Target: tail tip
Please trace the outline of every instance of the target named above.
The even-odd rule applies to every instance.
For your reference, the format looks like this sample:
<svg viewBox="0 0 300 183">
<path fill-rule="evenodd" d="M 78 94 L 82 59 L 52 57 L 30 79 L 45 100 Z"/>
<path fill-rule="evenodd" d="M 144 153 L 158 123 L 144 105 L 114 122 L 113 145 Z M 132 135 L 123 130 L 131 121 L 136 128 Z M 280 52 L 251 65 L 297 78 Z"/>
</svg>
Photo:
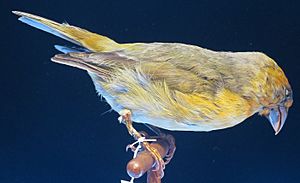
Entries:
<svg viewBox="0 0 300 183">
<path fill-rule="evenodd" d="M 12 13 L 19 16 L 22 16 L 22 12 L 21 11 L 13 10 Z"/>
<path fill-rule="evenodd" d="M 25 16 L 30 16 L 30 14 L 28 13 L 16 10 L 14 10 L 10 12 L 12 12 L 12 13 L 18 16 L 22 16 L 20 17 Z"/>
</svg>

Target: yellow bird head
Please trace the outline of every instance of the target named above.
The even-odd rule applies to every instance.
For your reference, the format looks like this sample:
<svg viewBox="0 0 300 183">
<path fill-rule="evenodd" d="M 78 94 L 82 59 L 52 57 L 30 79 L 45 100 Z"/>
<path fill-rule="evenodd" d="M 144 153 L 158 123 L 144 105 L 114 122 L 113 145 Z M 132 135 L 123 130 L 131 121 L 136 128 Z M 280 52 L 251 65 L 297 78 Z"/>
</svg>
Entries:
<svg viewBox="0 0 300 183">
<path fill-rule="evenodd" d="M 276 135 L 280 132 L 286 120 L 289 108 L 292 106 L 293 100 L 293 95 L 292 90 L 287 78 L 281 68 L 276 64 L 274 60 L 267 56 L 262 53 L 262 57 L 264 65 L 260 73 L 257 77 L 257 82 L 256 89 L 258 89 L 262 95 L 259 98 L 259 102 L 263 107 L 260 109 L 259 114 L 265 116 L 270 122 L 274 130 Z"/>
</svg>

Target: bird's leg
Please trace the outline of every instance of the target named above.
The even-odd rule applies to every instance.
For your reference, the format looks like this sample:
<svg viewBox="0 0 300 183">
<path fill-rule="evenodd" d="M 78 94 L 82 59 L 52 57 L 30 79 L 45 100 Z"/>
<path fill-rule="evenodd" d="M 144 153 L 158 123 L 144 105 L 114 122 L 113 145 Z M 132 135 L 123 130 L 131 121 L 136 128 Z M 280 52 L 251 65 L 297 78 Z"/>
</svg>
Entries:
<svg viewBox="0 0 300 183">
<path fill-rule="evenodd" d="M 141 143 L 144 149 L 150 152 L 153 157 L 155 161 L 155 167 L 154 171 L 157 171 L 159 176 L 162 178 L 164 174 L 163 170 L 165 169 L 165 163 L 163 159 L 159 153 L 156 149 L 151 147 L 148 142 L 145 141 Z M 134 137 L 135 140 L 137 140 L 142 137 L 143 137 L 142 134 L 137 131 L 133 128 L 131 117 L 131 111 L 126 109 L 119 112 L 120 116 L 119 121 L 125 124 L 130 135 Z"/>
<path fill-rule="evenodd" d="M 133 128 L 131 117 L 131 111 L 126 109 L 119 111 L 120 116 L 119 119 L 120 122 L 125 124 L 130 135 L 134 137 L 135 140 L 137 140 L 143 136 Z"/>
<path fill-rule="evenodd" d="M 158 136 L 156 137 L 150 137 L 153 138 L 159 138 L 164 140 L 168 142 L 169 146 L 169 149 L 167 155 L 165 157 L 165 165 L 166 165 L 170 162 L 174 155 L 176 149 L 175 140 L 173 136 L 168 134 L 163 133 L 160 129 L 154 126 L 148 124 L 144 124 Z"/>
</svg>

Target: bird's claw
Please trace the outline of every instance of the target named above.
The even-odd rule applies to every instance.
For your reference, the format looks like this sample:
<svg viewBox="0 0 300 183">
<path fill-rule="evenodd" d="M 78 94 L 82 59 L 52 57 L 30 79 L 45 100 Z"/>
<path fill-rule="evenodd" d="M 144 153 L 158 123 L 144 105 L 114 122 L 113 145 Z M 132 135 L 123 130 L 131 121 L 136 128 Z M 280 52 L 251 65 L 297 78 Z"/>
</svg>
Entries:
<svg viewBox="0 0 300 183">
<path fill-rule="evenodd" d="M 155 151 L 153 152 L 150 151 L 153 156 L 155 160 L 155 166 L 153 170 L 154 171 L 156 171 L 161 179 L 162 177 L 163 179 L 165 166 L 166 165 L 163 159 L 157 151 L 157 150 L 153 148 L 151 148 Z"/>
<path fill-rule="evenodd" d="M 167 153 L 164 158 L 165 162 L 164 160 L 165 165 L 166 165 L 170 162 L 174 155 L 176 150 L 175 140 L 173 136 L 168 134 L 160 133 L 159 136 L 153 137 L 150 138 L 165 140 L 163 141 L 166 141 L 168 143 L 169 147 L 169 149 Z"/>
<path fill-rule="evenodd" d="M 175 153 L 176 148 L 175 141 L 174 137 L 170 135 L 166 135 L 165 138 L 169 144 L 169 150 L 166 156 L 165 157 L 165 163 L 166 165 L 170 162 L 173 157 Z"/>
<path fill-rule="evenodd" d="M 126 153 L 129 149 L 133 152 L 137 151 L 136 150 L 136 147 L 132 144 L 128 144 L 126 147 Z"/>
<path fill-rule="evenodd" d="M 135 142 L 131 144 L 128 144 L 126 147 L 126 151 L 130 150 L 129 149 L 133 152 L 135 152 L 137 148 L 137 147 L 134 146 L 138 143 L 143 143 L 149 141 L 155 141 L 157 140 L 152 138 L 150 139 L 148 134 L 146 132 L 142 131 L 139 131 L 141 132 L 137 132 L 141 135 L 141 138 L 140 138 Z"/>
</svg>

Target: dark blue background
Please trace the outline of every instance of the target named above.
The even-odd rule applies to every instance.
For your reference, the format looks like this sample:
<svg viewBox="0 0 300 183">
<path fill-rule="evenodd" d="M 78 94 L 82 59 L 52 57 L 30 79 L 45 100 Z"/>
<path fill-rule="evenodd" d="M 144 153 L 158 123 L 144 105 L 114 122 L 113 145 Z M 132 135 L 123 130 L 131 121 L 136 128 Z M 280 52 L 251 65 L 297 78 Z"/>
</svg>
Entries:
<svg viewBox="0 0 300 183">
<path fill-rule="evenodd" d="M 299 74 L 300 40 L 299 1 L 257 1 L 253 0 L 219 1 L 204 0 L 194 1 L 136 1 L 132 0 L 122 1 L 101 1 L 97 0 L 63 1 L 54 0 L 44 1 L 9 1 L 1 0 L 0 9 L 1 17 L 1 61 L 0 84 L 1 88 L 0 131 L 0 183 L 84 183 L 117 182 L 128 177 L 124 167 L 133 154 L 125 151 L 125 146 L 132 141 L 124 126 L 119 124 L 116 112 L 101 114 L 110 109 L 108 105 L 100 100 L 89 77 L 84 71 L 52 63 L 49 59 L 58 52 L 53 48 L 54 44 L 68 44 L 64 41 L 34 29 L 17 21 L 17 17 L 10 13 L 11 10 L 20 10 L 44 16 L 61 22 L 64 21 L 108 36 L 119 42 L 180 42 L 197 45 L 216 50 L 247 51 L 256 50 L 264 52 L 276 60 L 286 73 L 294 90 L 294 105 L 291 109 L 285 127 L 279 135 L 275 137 L 273 131 L 267 120 L 256 115 L 234 128 L 206 133 L 182 132 L 171 132 L 177 139 L 177 152 L 172 162 L 167 166 L 164 182 L 209 183 L 227 182 L 232 183 L 300 183 L 299 102 L 300 81 Z M 136 125 L 140 130 L 144 126 Z M 145 182 L 144 178 L 136 182 Z"/>
</svg>

